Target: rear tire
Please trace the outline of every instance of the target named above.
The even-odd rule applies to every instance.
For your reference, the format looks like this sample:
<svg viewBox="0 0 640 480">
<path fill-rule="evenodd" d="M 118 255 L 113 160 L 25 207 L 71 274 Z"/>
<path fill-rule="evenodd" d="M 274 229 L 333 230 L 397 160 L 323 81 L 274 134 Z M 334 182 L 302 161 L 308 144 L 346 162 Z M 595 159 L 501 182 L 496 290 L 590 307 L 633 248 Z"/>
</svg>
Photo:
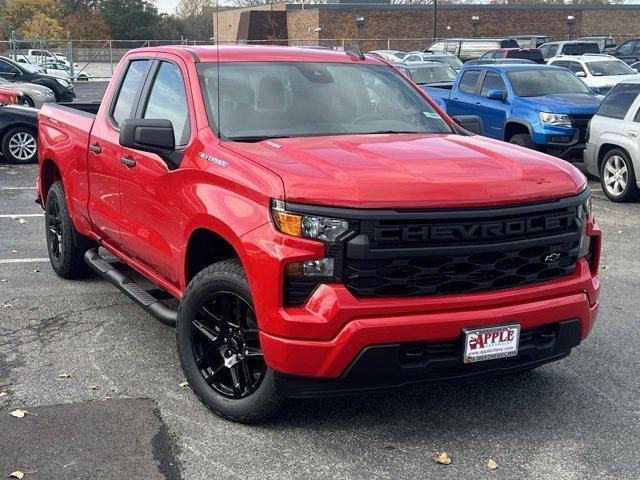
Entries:
<svg viewBox="0 0 640 480">
<path fill-rule="evenodd" d="M 607 152 L 600 165 L 600 180 L 602 188 L 606 196 L 612 201 L 618 203 L 628 202 L 636 200 L 640 197 L 640 190 L 637 185 L 635 172 L 631 161 L 627 152 L 621 149 L 613 149 Z"/>
<path fill-rule="evenodd" d="M 89 275 L 90 269 L 84 260 L 84 253 L 92 246 L 92 242 L 76 232 L 68 211 L 64 189 L 61 181 L 56 181 L 50 188 L 48 192 L 45 207 L 45 223 L 47 246 L 52 267 L 55 273 L 59 276 L 66 279 L 76 279 L 83 278 Z"/>
<path fill-rule="evenodd" d="M 509 139 L 509 143 L 520 146 L 528 148 L 534 150 L 539 150 L 539 146 L 533 142 L 529 134 L 515 134 Z"/>
<path fill-rule="evenodd" d="M 24 164 L 35 163 L 37 160 L 37 137 L 36 133 L 31 127 L 23 126 L 19 126 L 9 130 L 4 136 L 2 142 L 2 152 L 4 156 L 10 163 L 19 164 Z"/>
<path fill-rule="evenodd" d="M 238 259 L 230 259 L 206 267 L 192 279 L 180 303 L 176 332 L 178 353 L 182 367 L 191 388 L 201 402 L 216 414 L 224 418 L 243 423 L 258 423 L 274 415 L 284 401 L 276 388 L 273 371 L 265 364 L 259 344 L 258 328 L 249 287 L 243 267 Z"/>
</svg>

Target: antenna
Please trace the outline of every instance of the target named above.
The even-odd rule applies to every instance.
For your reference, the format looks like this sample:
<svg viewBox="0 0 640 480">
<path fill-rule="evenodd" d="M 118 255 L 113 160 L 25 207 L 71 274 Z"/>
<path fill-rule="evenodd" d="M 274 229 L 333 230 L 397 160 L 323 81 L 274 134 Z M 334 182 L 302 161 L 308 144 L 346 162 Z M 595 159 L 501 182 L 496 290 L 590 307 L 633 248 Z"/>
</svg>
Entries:
<svg viewBox="0 0 640 480">
<path fill-rule="evenodd" d="M 217 82 L 216 80 L 217 88 L 217 105 L 216 109 L 217 123 L 217 135 L 220 140 L 221 136 L 221 113 L 220 90 L 220 51 L 219 38 L 220 34 L 219 25 L 219 0 L 215 0 L 216 12 L 216 25 L 215 30 L 214 39 L 216 46 L 216 68 Z"/>
</svg>

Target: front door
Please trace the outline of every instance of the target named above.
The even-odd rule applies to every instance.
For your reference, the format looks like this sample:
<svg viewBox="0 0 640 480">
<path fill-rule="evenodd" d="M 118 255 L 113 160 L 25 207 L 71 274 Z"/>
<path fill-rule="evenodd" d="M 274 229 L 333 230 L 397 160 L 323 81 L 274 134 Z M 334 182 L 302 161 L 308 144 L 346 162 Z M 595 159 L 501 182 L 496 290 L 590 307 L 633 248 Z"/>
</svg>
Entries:
<svg viewBox="0 0 640 480">
<path fill-rule="evenodd" d="M 480 96 L 483 97 L 481 104 L 478 108 L 479 114 L 483 120 L 483 127 L 484 135 L 490 137 L 502 140 L 504 139 L 504 129 L 506 118 L 506 111 L 508 107 L 507 101 L 507 90 L 504 81 L 499 73 L 488 71 L 483 79 L 480 91 Z M 496 99 L 491 99 L 487 98 L 488 94 L 490 90 L 500 90 L 503 94 L 503 101 Z"/>
<path fill-rule="evenodd" d="M 122 155 L 126 164 L 120 186 L 121 210 L 122 215 L 121 234 L 126 253 L 149 268 L 174 285 L 178 284 L 179 242 L 182 218 L 178 192 L 185 186 L 185 172 L 179 168 L 179 158 L 188 151 L 194 129 L 191 124 L 190 105 L 185 87 L 186 67 L 179 58 L 167 56 L 154 62 L 136 114 L 136 118 L 165 119 L 172 121 L 177 154 L 168 159 L 155 154 L 122 147 Z"/>
</svg>

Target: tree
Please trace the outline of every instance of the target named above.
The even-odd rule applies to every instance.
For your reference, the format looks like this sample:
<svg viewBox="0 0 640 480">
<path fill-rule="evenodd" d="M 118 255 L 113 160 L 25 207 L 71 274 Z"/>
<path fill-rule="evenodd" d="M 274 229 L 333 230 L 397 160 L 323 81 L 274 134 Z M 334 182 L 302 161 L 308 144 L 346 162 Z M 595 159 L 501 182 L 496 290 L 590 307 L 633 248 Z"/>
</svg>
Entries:
<svg viewBox="0 0 640 480">
<path fill-rule="evenodd" d="M 45 20 L 41 17 L 35 20 L 38 13 L 50 20 L 54 20 L 60 28 L 60 24 L 56 22 L 60 17 L 61 11 L 58 3 L 54 0 L 9 0 L 3 10 L 3 24 L 7 31 L 22 31 L 24 26 L 30 22 L 30 30 L 36 31 L 44 25 Z M 56 24 L 49 22 L 55 30 Z"/>
<path fill-rule="evenodd" d="M 67 31 L 71 32 L 74 39 L 106 39 L 110 37 L 109 27 L 100 14 L 97 9 L 89 7 L 84 3 L 78 1 L 74 11 L 69 12 L 65 19 L 64 25 Z"/>
<path fill-rule="evenodd" d="M 58 21 L 38 11 L 33 17 L 22 25 L 20 29 L 20 33 L 23 38 L 34 39 L 46 38 L 51 39 L 58 39 L 63 38 L 65 33 L 64 30 Z"/>
<path fill-rule="evenodd" d="M 211 0 L 180 0 L 176 8 L 175 14 L 180 24 L 180 29 L 185 37 L 191 40 L 197 40 L 208 41 L 213 35 L 213 5 Z"/>
<path fill-rule="evenodd" d="M 162 18 L 159 14 L 155 4 L 148 0 L 100 0 L 97 6 L 99 12 L 109 28 L 111 38 L 118 39 L 152 39 L 159 38 L 157 27 Z"/>
</svg>

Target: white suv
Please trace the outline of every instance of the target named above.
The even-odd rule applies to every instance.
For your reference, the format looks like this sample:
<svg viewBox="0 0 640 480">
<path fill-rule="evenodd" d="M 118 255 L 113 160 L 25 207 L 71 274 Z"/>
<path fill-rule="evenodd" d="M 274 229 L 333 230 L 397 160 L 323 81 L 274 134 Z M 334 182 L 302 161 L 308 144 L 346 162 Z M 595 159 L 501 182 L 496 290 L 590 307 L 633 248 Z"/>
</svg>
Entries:
<svg viewBox="0 0 640 480">
<path fill-rule="evenodd" d="M 640 79 L 640 75 L 626 63 L 609 55 L 603 54 L 588 54 L 577 56 L 563 56 L 555 57 L 548 61 L 548 65 L 560 66 L 568 69 L 583 80 L 593 91 L 604 96 L 618 83 L 636 79 Z"/>
<path fill-rule="evenodd" d="M 604 193 L 614 202 L 631 201 L 640 198 L 640 184 L 637 179 L 636 172 L 640 171 L 640 79 L 617 84 L 605 98 L 590 122 L 584 156 L 585 165 L 589 173 L 600 178 Z"/>
</svg>

